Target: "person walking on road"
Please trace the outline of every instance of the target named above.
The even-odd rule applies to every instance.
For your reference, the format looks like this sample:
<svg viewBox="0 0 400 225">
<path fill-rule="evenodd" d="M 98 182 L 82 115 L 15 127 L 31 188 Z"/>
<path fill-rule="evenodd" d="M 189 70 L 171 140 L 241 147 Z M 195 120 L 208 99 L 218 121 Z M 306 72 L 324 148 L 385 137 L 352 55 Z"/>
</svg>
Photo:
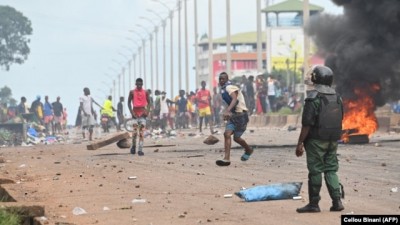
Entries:
<svg viewBox="0 0 400 225">
<path fill-rule="evenodd" d="M 341 201 L 341 197 L 344 197 L 342 188 L 337 173 L 339 167 L 338 163 L 337 154 L 338 141 L 341 136 L 343 113 L 343 105 L 341 99 L 331 87 L 333 80 L 333 73 L 331 69 L 325 66 L 315 66 L 311 72 L 311 80 L 314 84 L 315 89 L 308 92 L 303 111 L 302 118 L 302 126 L 296 149 L 296 157 L 302 157 L 305 148 L 308 172 L 308 187 L 309 203 L 305 206 L 296 210 L 299 213 L 309 213 L 320 212 L 319 202 L 321 198 L 320 191 L 322 184 L 322 173 L 324 173 L 325 182 L 330 196 L 332 200 L 332 206 L 329 211 L 343 211 L 344 207 Z"/>
<path fill-rule="evenodd" d="M 93 135 L 93 128 L 95 124 L 95 112 L 93 108 L 93 100 L 90 95 L 90 89 L 86 87 L 83 89 L 84 95 L 79 99 L 80 101 L 80 109 L 82 121 L 81 123 L 82 127 L 82 135 L 85 140 L 86 136 L 86 130 L 88 130 L 89 134 L 89 141 L 92 141 Z"/>
<path fill-rule="evenodd" d="M 223 101 L 228 105 L 225 109 L 223 114 L 223 118 L 227 121 L 225 128 L 224 139 L 225 157 L 221 160 L 217 160 L 216 163 L 219 166 L 228 166 L 231 164 L 230 159 L 231 141 L 231 137 L 233 134 L 233 140 L 244 148 L 245 152 L 241 157 L 241 161 L 247 161 L 253 152 L 253 150 L 241 136 L 245 131 L 249 120 L 245 101 L 244 97 L 239 88 L 231 83 L 226 72 L 222 72 L 219 76 L 219 83 L 221 87 L 221 93 Z"/>
<path fill-rule="evenodd" d="M 144 134 L 144 129 L 146 125 L 146 117 L 147 117 L 150 105 L 150 96 L 148 92 L 143 88 L 143 78 L 137 78 L 135 84 L 136 88 L 130 91 L 129 94 L 127 104 L 128 102 L 128 108 L 131 114 L 133 119 L 132 144 L 130 151 L 131 154 L 136 154 L 136 148 L 137 136 L 139 133 L 139 137 L 138 156 L 144 156 L 143 150 Z"/>
</svg>

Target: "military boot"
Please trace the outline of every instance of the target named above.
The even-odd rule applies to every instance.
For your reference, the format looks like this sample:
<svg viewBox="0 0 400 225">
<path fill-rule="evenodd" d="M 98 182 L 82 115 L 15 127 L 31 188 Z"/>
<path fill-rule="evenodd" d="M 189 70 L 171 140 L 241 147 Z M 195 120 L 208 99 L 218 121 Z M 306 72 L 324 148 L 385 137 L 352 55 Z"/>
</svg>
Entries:
<svg viewBox="0 0 400 225">
<path fill-rule="evenodd" d="M 321 187 L 320 185 L 313 185 L 309 179 L 308 184 L 309 202 L 310 203 L 301 208 L 297 208 L 296 211 L 299 213 L 314 213 L 319 212 L 321 211 L 318 204 L 320 200 L 319 192 Z"/>
<path fill-rule="evenodd" d="M 344 207 L 340 199 L 334 199 L 332 202 L 332 206 L 330 207 L 330 211 L 340 211 L 344 210 Z"/>
<path fill-rule="evenodd" d="M 297 208 L 296 211 L 299 213 L 314 213 L 319 212 L 321 211 L 319 206 L 317 202 L 317 204 L 313 203 L 310 202 L 310 203 L 305 206 L 301 208 Z"/>
<path fill-rule="evenodd" d="M 319 205 L 318 206 L 319 200 L 319 195 L 318 197 L 310 198 L 310 203 L 305 206 L 301 208 L 297 208 L 296 211 L 299 213 L 314 213 L 319 212 L 321 211 Z"/>
</svg>

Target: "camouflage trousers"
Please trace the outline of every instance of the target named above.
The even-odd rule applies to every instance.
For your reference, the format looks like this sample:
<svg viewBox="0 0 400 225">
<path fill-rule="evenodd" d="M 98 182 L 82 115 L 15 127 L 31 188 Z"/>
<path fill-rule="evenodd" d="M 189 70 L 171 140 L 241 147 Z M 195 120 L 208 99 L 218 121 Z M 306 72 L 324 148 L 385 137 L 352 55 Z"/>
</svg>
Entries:
<svg viewBox="0 0 400 225">
<path fill-rule="evenodd" d="M 320 191 L 322 184 L 322 173 L 324 173 L 324 177 L 326 185 L 328 189 L 331 199 L 340 199 L 341 194 L 340 187 L 339 179 L 337 173 L 339 167 L 336 153 L 338 144 L 336 141 L 325 141 L 314 139 L 308 139 L 305 143 L 305 147 L 307 163 L 307 167 L 309 172 L 308 177 L 308 184 L 309 198 L 311 203 L 318 203 L 320 199 Z"/>
</svg>

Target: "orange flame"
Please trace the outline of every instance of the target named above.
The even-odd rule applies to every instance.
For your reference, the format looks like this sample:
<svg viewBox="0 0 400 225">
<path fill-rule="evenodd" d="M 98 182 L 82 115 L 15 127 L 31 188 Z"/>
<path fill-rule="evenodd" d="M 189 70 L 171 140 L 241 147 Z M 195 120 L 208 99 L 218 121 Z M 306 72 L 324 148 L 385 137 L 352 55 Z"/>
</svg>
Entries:
<svg viewBox="0 0 400 225">
<path fill-rule="evenodd" d="M 346 144 L 349 140 L 349 135 L 366 134 L 370 137 L 377 129 L 378 127 L 377 119 L 374 113 L 376 108 L 375 103 L 373 99 L 370 95 L 371 91 L 375 93 L 381 88 L 378 84 L 373 84 L 369 90 L 359 88 L 355 88 L 354 93 L 359 97 L 355 100 L 349 100 L 347 99 L 343 100 L 344 106 L 344 116 L 342 124 L 342 129 L 346 131 L 347 130 L 354 130 L 355 132 L 350 134 L 345 132 L 342 136 L 342 139 Z"/>
</svg>

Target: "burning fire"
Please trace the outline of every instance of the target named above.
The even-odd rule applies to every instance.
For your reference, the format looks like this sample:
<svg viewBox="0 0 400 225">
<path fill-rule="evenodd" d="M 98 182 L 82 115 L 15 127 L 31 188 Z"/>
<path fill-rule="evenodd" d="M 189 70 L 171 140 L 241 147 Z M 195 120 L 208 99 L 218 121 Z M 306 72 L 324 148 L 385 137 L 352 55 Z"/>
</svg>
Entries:
<svg viewBox="0 0 400 225">
<path fill-rule="evenodd" d="M 342 139 L 346 144 L 349 140 L 349 135 L 360 135 L 362 134 L 370 136 L 377 130 L 378 126 L 377 119 L 374 113 L 375 109 L 375 103 L 373 99 L 370 94 L 371 92 L 376 93 L 381 87 L 377 84 L 373 84 L 369 90 L 365 89 L 357 88 L 353 91 L 357 95 L 357 99 L 353 100 L 343 99 L 344 107 L 344 116 L 342 124 L 342 130 L 347 131 L 342 135 Z"/>
</svg>

